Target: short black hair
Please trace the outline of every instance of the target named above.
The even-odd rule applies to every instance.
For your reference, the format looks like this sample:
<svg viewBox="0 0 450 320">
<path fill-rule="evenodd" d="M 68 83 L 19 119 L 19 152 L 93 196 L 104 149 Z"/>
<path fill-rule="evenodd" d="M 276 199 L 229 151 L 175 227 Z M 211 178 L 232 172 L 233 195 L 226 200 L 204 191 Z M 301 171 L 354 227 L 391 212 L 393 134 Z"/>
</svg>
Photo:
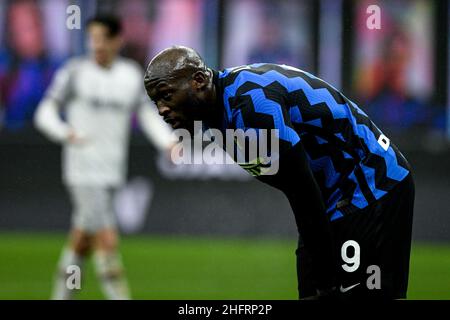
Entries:
<svg viewBox="0 0 450 320">
<path fill-rule="evenodd" d="M 98 15 L 91 18 L 87 21 L 86 25 L 88 28 L 91 24 L 96 23 L 102 24 L 103 26 L 107 27 L 108 31 L 108 37 L 112 38 L 113 37 L 118 36 L 122 31 L 122 24 L 119 18 L 115 16 L 111 15 Z"/>
</svg>

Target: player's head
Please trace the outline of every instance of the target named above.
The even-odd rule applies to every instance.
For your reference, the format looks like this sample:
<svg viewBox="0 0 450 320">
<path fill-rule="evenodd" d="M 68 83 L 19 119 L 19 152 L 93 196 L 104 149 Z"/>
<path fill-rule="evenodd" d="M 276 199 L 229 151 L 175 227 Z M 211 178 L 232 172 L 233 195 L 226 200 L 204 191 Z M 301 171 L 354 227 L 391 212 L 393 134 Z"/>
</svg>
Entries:
<svg viewBox="0 0 450 320">
<path fill-rule="evenodd" d="M 122 28 L 120 20 L 114 16 L 101 16 L 100 15 L 89 19 L 87 23 L 88 37 L 88 46 L 91 53 L 98 64 L 103 65 L 107 65 L 113 61 L 113 60 L 119 52 L 122 44 L 122 38 L 121 36 Z"/>
<path fill-rule="evenodd" d="M 179 128 L 188 129 L 191 133 L 193 130 L 193 122 L 197 120 L 206 122 L 211 115 L 211 111 L 214 103 L 214 91 L 212 81 L 212 71 L 207 68 L 203 60 L 197 52 L 190 48 L 179 46 L 175 46 L 164 50 L 157 54 L 150 62 L 146 70 L 144 82 L 148 95 L 156 104 L 159 112 L 166 122 L 170 124 L 174 129 Z"/>
</svg>

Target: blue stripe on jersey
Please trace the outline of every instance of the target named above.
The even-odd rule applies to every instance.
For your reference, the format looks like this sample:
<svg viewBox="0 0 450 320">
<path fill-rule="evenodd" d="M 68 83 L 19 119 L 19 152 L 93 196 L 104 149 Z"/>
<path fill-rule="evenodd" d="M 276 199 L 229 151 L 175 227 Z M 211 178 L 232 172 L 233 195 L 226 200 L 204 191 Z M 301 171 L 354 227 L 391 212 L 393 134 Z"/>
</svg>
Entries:
<svg viewBox="0 0 450 320">
<path fill-rule="evenodd" d="M 344 156 L 344 158 L 348 159 L 352 159 L 353 157 L 346 152 L 344 151 L 342 151 L 342 152 Z"/>
<path fill-rule="evenodd" d="M 322 120 L 320 119 L 313 119 L 315 120 L 305 121 L 303 123 L 319 127 L 322 127 Z"/>
<path fill-rule="evenodd" d="M 280 139 L 290 142 L 293 147 L 300 139 L 296 131 L 284 123 L 284 118 L 282 112 L 282 107 L 277 103 L 273 101 L 266 98 L 264 93 L 262 89 L 255 89 L 251 90 L 244 94 L 250 96 L 253 102 L 254 107 L 256 112 L 265 114 L 273 116 L 274 128 L 279 130 L 278 134 Z M 240 109 L 236 111 L 240 113 Z"/>
<path fill-rule="evenodd" d="M 366 143 L 367 147 L 368 147 L 370 152 L 377 155 L 381 157 L 385 160 L 387 168 L 387 176 L 392 179 L 399 181 L 404 180 L 402 179 L 408 175 L 408 170 L 404 169 L 403 167 L 399 166 L 392 146 L 389 147 L 387 151 L 384 150 L 378 142 L 373 132 L 365 125 L 361 124 L 356 124 L 357 129 L 355 133 L 366 141 L 373 142 L 371 143 Z M 386 151 L 390 155 L 386 158 Z"/>
<path fill-rule="evenodd" d="M 343 217 L 343 215 L 339 210 L 335 210 L 337 211 L 331 216 L 330 221 L 334 221 L 335 220 Z"/>
<path fill-rule="evenodd" d="M 298 106 L 294 106 L 289 109 L 289 114 L 292 122 L 295 123 L 301 123 L 303 122 L 301 114 Z"/>
<path fill-rule="evenodd" d="M 376 188 L 375 183 L 375 169 L 369 167 L 364 165 L 361 162 L 360 167 L 362 168 L 363 172 L 368 173 L 370 173 L 366 175 L 367 182 L 372 192 L 376 199 L 378 199 L 380 198 L 388 192 L 381 190 L 380 190 Z"/>
<path fill-rule="evenodd" d="M 313 159 L 309 158 L 311 167 L 311 170 L 314 172 L 323 171 L 325 175 L 326 178 L 325 185 L 327 188 L 331 188 L 339 179 L 340 177 L 340 173 L 336 172 L 336 171 L 332 162 L 331 158 L 327 156 L 316 159 Z"/>
<path fill-rule="evenodd" d="M 319 145 L 320 144 L 324 144 L 328 143 L 328 141 L 324 139 L 323 139 L 320 137 L 317 136 L 315 137 Z"/>
<path fill-rule="evenodd" d="M 345 140 L 342 134 L 340 133 L 335 133 L 335 136 L 339 138 L 341 140 L 345 142 Z"/>
<path fill-rule="evenodd" d="M 353 172 L 347 177 L 356 184 L 355 190 L 353 196 L 351 200 L 351 203 L 355 206 L 360 209 L 365 208 L 368 204 L 368 203 L 363 194 L 354 172 Z"/>
</svg>

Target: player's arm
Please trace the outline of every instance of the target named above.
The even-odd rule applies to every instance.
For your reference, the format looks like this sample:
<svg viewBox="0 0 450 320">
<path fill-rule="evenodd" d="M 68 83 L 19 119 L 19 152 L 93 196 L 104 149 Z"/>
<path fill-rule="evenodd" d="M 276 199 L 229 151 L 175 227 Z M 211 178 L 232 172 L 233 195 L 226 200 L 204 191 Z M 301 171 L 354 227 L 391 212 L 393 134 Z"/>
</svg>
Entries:
<svg viewBox="0 0 450 320">
<path fill-rule="evenodd" d="M 57 142 L 63 142 L 69 140 L 74 133 L 72 129 L 60 118 L 59 113 L 59 107 L 58 103 L 54 100 L 50 98 L 44 98 L 40 103 L 36 111 L 34 118 L 34 123 L 37 128 L 51 140 Z"/>
<path fill-rule="evenodd" d="M 34 123 L 37 129 L 47 136 L 51 140 L 57 142 L 77 142 L 79 139 L 75 132 L 60 116 L 60 109 L 69 94 L 71 83 L 70 79 L 73 66 L 73 62 L 69 62 L 56 72 L 51 84 L 47 90 L 45 95 L 37 107 L 34 117 Z"/>
<path fill-rule="evenodd" d="M 248 92 L 247 96 L 238 97 L 232 100 L 234 112 L 233 119 L 235 127 L 247 130 L 251 128 L 266 129 L 277 129 L 278 134 L 279 150 L 271 150 L 271 160 L 277 164 L 272 163 L 272 167 L 279 168 L 274 175 L 260 175 L 258 179 L 281 190 L 287 197 L 294 213 L 298 228 L 304 244 L 312 257 L 314 275 L 318 282 L 317 287 L 319 294 L 325 294 L 334 291 L 335 267 L 335 261 L 332 236 L 324 202 L 319 188 L 310 168 L 308 159 L 299 136 L 293 129 L 288 115 L 282 112 L 283 108 L 277 103 L 264 97 L 262 93 L 256 90 Z"/>
<path fill-rule="evenodd" d="M 299 142 L 291 148 L 285 151 L 280 155 L 278 172 L 273 176 L 261 176 L 260 180 L 268 183 L 279 188 L 288 198 L 296 220 L 299 232 L 302 238 L 305 247 L 311 255 L 313 267 L 313 273 L 317 283 L 318 295 L 326 295 L 331 294 L 335 289 L 335 260 L 333 242 L 329 221 L 326 214 L 326 208 L 319 188 L 310 168 L 302 142 Z"/>
</svg>

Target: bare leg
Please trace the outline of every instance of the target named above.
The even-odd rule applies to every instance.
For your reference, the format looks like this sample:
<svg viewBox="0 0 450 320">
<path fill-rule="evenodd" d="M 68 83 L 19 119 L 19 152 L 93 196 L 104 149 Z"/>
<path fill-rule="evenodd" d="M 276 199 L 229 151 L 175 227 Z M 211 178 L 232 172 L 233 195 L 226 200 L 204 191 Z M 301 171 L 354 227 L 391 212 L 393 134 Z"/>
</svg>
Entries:
<svg viewBox="0 0 450 320">
<path fill-rule="evenodd" d="M 97 273 L 100 279 L 103 291 L 107 298 L 113 300 L 125 300 L 130 299 L 128 284 L 125 275 L 120 255 L 118 251 L 118 232 L 113 228 L 106 228 L 98 231 L 95 235 L 95 249 L 94 260 Z"/>
</svg>

